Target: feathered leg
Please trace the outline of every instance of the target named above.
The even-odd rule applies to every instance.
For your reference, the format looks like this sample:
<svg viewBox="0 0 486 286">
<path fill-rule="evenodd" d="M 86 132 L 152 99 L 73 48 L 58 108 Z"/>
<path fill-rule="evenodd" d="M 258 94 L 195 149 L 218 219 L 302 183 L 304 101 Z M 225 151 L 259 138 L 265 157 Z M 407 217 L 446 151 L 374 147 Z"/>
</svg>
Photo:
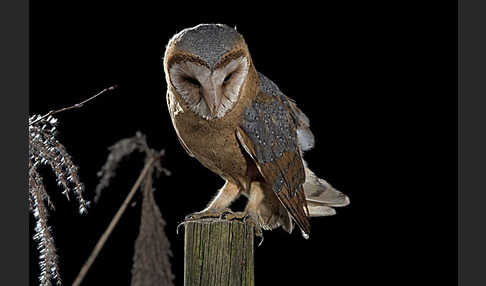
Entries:
<svg viewBox="0 0 486 286">
<path fill-rule="evenodd" d="M 232 213 L 225 215 L 225 219 L 231 220 L 236 219 L 242 220 L 251 225 L 254 226 L 256 236 L 262 236 L 261 223 L 261 219 L 258 211 L 262 202 L 264 198 L 264 193 L 260 182 L 252 182 L 250 186 L 248 201 L 244 211 L 242 212 L 238 212 Z"/>
<path fill-rule="evenodd" d="M 217 194 L 204 210 L 186 216 L 185 220 L 195 220 L 207 218 L 220 218 L 227 213 L 231 213 L 231 210 L 227 207 L 239 196 L 240 192 L 238 186 L 228 181 L 226 181 L 225 185 L 219 190 Z"/>
</svg>

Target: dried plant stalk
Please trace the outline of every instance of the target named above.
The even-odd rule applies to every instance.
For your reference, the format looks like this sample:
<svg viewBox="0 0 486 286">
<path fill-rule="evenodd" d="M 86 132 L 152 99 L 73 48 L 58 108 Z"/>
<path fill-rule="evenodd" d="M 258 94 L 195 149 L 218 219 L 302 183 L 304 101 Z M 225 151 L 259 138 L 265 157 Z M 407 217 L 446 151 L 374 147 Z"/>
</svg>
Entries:
<svg viewBox="0 0 486 286">
<path fill-rule="evenodd" d="M 42 116 L 38 115 L 34 115 L 29 118 L 28 130 L 29 142 L 29 169 L 28 173 L 29 179 L 29 206 L 36 220 L 35 232 L 34 239 L 37 241 L 40 254 L 39 258 L 40 270 L 41 271 L 39 279 L 42 286 L 51 285 L 51 281 L 61 286 L 61 279 L 59 273 L 58 258 L 52 234 L 48 222 L 48 208 L 45 203 L 53 210 L 54 206 L 50 199 L 45 187 L 43 180 L 38 168 L 42 165 L 46 165 L 52 171 L 56 178 L 57 183 L 61 188 L 64 195 L 69 199 L 69 194 L 74 194 L 79 204 L 79 210 L 81 214 L 87 211 L 88 203 L 83 196 L 84 186 L 79 177 L 79 170 L 64 146 L 57 140 L 57 130 L 58 120 L 52 115 L 65 111 L 80 108 L 86 103 L 109 90 L 113 90 L 115 86 L 102 90 L 102 91 L 86 100 L 72 106 L 57 110 L 53 110 Z"/>
<path fill-rule="evenodd" d="M 33 191 L 30 192 L 31 209 L 36 220 L 34 240 L 36 240 L 38 244 L 37 248 L 38 248 L 40 255 L 40 265 L 41 273 L 39 277 L 41 285 L 51 285 L 51 280 L 57 281 L 57 284 L 61 284 L 61 281 L 59 273 L 59 269 L 57 261 L 58 259 L 54 242 L 50 229 L 47 222 L 48 213 L 47 212 L 47 208 L 44 204 L 44 200 L 43 195 L 47 194 L 42 183 L 41 178 L 35 169 L 31 169 L 32 175 L 29 174 L 29 182 Z"/>
<path fill-rule="evenodd" d="M 98 174 L 101 179 L 96 189 L 96 200 L 98 199 L 103 189 L 109 186 L 111 179 L 116 175 L 116 171 L 122 159 L 136 151 L 144 153 L 145 157 L 145 166 L 121 206 L 104 232 L 74 281 L 73 286 L 77 286 L 81 284 L 85 276 L 133 197 L 137 189 L 141 186 L 143 191 L 142 219 L 139 236 L 136 241 L 134 261 L 132 272 L 132 285 L 167 285 L 172 286 L 173 276 L 170 267 L 169 258 L 170 254 L 169 242 L 163 230 L 165 223 L 152 195 L 153 175 L 158 176 L 161 172 L 170 175 L 168 170 L 162 167 L 161 158 L 164 154 L 164 150 L 158 152 L 148 147 L 145 136 L 138 131 L 134 137 L 122 139 L 109 148 L 110 152 L 106 162 Z"/>
<path fill-rule="evenodd" d="M 145 136 L 138 131 L 134 137 L 126 138 L 120 140 L 113 145 L 108 148 L 110 152 L 106 161 L 104 165 L 97 175 L 101 178 L 95 190 L 96 196 L 95 194 L 94 202 L 97 203 L 101 194 L 102 190 L 109 186 L 111 179 L 116 176 L 116 171 L 122 160 L 129 155 L 136 151 L 143 152 L 149 149 L 146 140 Z"/>
<path fill-rule="evenodd" d="M 57 139 L 57 129 L 58 120 L 51 116 L 38 121 L 39 116 L 32 116 L 29 121 L 34 121 L 38 123 L 29 125 L 29 176 L 37 173 L 37 168 L 41 165 L 48 165 L 55 175 L 57 182 L 63 189 L 63 193 L 69 200 L 69 193 L 74 193 L 79 203 L 79 212 L 84 213 L 87 209 L 87 203 L 83 197 L 82 193 L 85 187 L 81 182 L 78 173 L 78 168 L 73 162 L 71 157 L 64 146 Z M 43 198 L 48 196 L 44 187 L 42 195 Z M 36 172 L 30 172 L 31 168 Z M 42 181 L 39 182 L 43 185 Z"/>
<path fill-rule="evenodd" d="M 34 240 L 38 243 L 40 271 L 39 281 L 41 285 L 51 285 L 51 280 L 60 286 L 61 280 L 59 273 L 58 258 L 53 237 L 48 224 L 48 208 L 45 203 L 52 208 L 55 208 L 50 199 L 41 176 L 38 169 L 42 165 L 46 165 L 52 170 L 56 178 L 57 183 L 61 186 L 62 192 L 69 200 L 69 193 L 74 193 L 79 204 L 79 209 L 81 213 L 86 212 L 88 203 L 84 199 L 82 194 L 84 187 L 80 180 L 78 173 L 78 168 L 73 162 L 71 157 L 64 146 L 57 140 L 56 135 L 57 119 L 51 116 L 45 117 L 33 116 L 28 120 L 36 124 L 29 124 L 29 198 L 30 208 L 36 220 Z"/>
<path fill-rule="evenodd" d="M 136 191 L 139 187 L 147 173 L 152 167 L 153 159 L 147 163 L 137 179 L 135 183 L 132 187 L 129 193 L 115 215 L 107 228 L 98 241 L 93 250 L 74 281 L 72 285 L 76 286 L 80 285 L 88 271 L 91 266 L 107 240 L 116 225 L 127 207 L 130 201 L 133 197 Z"/>
<path fill-rule="evenodd" d="M 141 220 L 139 234 L 136 240 L 135 247 L 134 262 L 132 270 L 132 275 L 131 286 L 150 286 L 154 285 L 169 286 L 174 286 L 173 281 L 174 277 L 171 271 L 171 265 L 169 259 L 172 254 L 170 250 L 170 245 L 164 230 L 165 222 L 155 201 L 153 194 L 152 178 L 153 168 L 143 181 L 143 196 Z"/>
</svg>

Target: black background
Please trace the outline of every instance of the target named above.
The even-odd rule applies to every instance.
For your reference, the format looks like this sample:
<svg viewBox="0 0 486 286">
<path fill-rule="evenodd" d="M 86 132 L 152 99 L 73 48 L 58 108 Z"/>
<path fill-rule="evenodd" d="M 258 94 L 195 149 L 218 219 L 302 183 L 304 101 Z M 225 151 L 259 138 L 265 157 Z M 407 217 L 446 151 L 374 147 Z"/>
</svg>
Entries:
<svg viewBox="0 0 486 286">
<path fill-rule="evenodd" d="M 256 282 L 286 285 L 353 285 L 357 284 L 390 285 L 455 285 L 457 281 L 457 110 L 457 2 L 441 1 L 436 5 L 354 1 L 312 5 L 263 6 L 263 1 L 201 6 L 181 1 L 171 3 L 56 1 L 43 2 L 31 1 L 31 76 L 30 115 L 74 104 L 110 85 L 120 84 L 117 91 L 99 98 L 79 110 L 60 114 L 60 139 L 72 154 L 87 188 L 87 197 L 91 200 L 97 181 L 96 172 L 101 168 L 107 155 L 107 147 L 122 138 L 132 136 L 139 130 L 146 134 L 150 145 L 167 150 L 166 166 L 174 175 L 156 182 L 156 200 L 167 223 L 166 230 L 174 256 L 171 261 L 178 286 L 183 284 L 183 235 L 176 235 L 175 228 L 185 215 L 203 208 L 224 182 L 186 154 L 176 139 L 165 104 L 165 82 L 161 60 L 166 44 L 171 36 L 182 29 L 199 23 L 220 22 L 235 26 L 244 35 L 257 69 L 276 82 L 284 93 L 293 98 L 309 117 L 317 141 L 315 149 L 305 154 L 310 167 L 319 175 L 350 196 L 352 205 L 339 210 L 335 217 L 313 219 L 311 238 L 306 242 L 297 231 L 289 235 L 280 229 L 265 233 L 265 242 L 256 251 Z M 122 164 L 120 175 L 86 216 L 78 216 L 76 201 L 69 202 L 54 188 L 49 188 L 57 207 L 50 217 L 60 257 L 61 271 L 66 285 L 71 284 L 82 265 L 134 182 L 143 162 L 134 158 Z M 84 285 L 129 285 L 134 242 L 138 232 L 140 204 L 138 195 L 135 205 L 128 209 L 84 281 Z M 38 272 L 35 244 L 31 243 L 30 277 L 32 286 L 36 284 Z"/>
</svg>

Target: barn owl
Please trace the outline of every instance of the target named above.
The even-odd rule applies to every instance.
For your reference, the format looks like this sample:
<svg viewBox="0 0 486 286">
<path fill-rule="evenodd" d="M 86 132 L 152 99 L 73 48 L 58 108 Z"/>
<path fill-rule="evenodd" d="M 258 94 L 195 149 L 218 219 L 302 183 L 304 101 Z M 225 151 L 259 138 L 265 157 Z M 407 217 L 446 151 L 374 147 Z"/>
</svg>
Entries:
<svg viewBox="0 0 486 286">
<path fill-rule="evenodd" d="M 202 24 L 182 31 L 170 38 L 164 56 L 164 69 L 167 86 L 167 105 L 178 139 L 189 155 L 196 158 L 203 165 L 224 179 L 225 183 L 205 209 L 187 216 L 186 221 L 207 218 L 242 219 L 255 226 L 256 234 L 261 236 L 261 231 L 281 227 L 291 233 L 295 222 L 306 239 L 311 231 L 308 217 L 335 215 L 334 207 L 347 206 L 349 199 L 311 171 L 303 159 L 303 152 L 314 147 L 314 137 L 309 128 L 309 119 L 296 105 L 294 101 L 282 93 L 275 83 L 256 70 L 243 36 L 231 27 L 219 24 Z M 232 212 L 229 208 L 232 202 L 242 194 L 249 199 L 243 212 Z"/>
</svg>

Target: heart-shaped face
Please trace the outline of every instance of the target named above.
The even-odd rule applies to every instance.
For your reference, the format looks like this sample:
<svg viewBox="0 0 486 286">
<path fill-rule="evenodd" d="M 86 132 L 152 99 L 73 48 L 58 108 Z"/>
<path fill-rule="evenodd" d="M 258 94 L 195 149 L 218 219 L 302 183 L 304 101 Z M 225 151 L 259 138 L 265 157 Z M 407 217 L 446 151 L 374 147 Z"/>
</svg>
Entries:
<svg viewBox="0 0 486 286">
<path fill-rule="evenodd" d="M 206 24 L 183 30 L 177 34 L 169 41 L 164 60 L 167 84 L 171 90 L 179 95 L 187 108 L 203 118 L 208 120 L 221 118 L 234 107 L 239 98 L 250 68 L 249 54 L 243 38 L 236 30 L 225 25 L 214 25 Z"/>
<path fill-rule="evenodd" d="M 195 113 L 206 119 L 221 118 L 234 106 L 238 99 L 242 85 L 248 73 L 248 61 L 246 57 L 242 56 L 230 61 L 225 65 L 213 70 L 199 63 L 188 60 L 172 64 L 169 69 L 169 78 L 172 85 L 185 102 L 186 106 Z"/>
</svg>

